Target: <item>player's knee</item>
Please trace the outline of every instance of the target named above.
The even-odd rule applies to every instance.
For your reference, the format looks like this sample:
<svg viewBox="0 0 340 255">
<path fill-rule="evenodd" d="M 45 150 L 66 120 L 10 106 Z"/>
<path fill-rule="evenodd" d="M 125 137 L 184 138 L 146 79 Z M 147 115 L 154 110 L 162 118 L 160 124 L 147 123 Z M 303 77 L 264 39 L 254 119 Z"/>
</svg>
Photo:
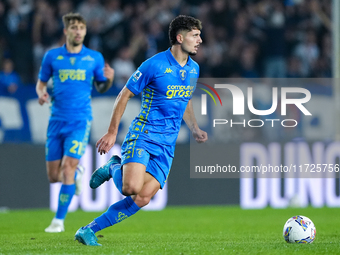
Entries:
<svg viewBox="0 0 340 255">
<path fill-rule="evenodd" d="M 64 181 L 69 182 L 73 180 L 74 180 L 75 173 L 75 169 L 73 167 L 69 166 L 68 167 L 67 165 L 62 167 L 62 176 Z"/>
<path fill-rule="evenodd" d="M 122 193 L 126 196 L 128 196 L 135 195 L 139 193 L 142 187 L 139 187 L 139 185 L 131 183 L 123 183 L 122 189 Z"/>
<path fill-rule="evenodd" d="M 135 202 L 140 208 L 146 206 L 148 203 L 149 205 L 149 203 L 151 199 L 151 197 L 147 196 L 142 196 L 144 197 L 138 196 L 137 196 L 135 200 Z"/>
<path fill-rule="evenodd" d="M 48 175 L 48 179 L 50 183 L 55 183 L 59 181 L 58 176 L 52 175 Z"/>
</svg>

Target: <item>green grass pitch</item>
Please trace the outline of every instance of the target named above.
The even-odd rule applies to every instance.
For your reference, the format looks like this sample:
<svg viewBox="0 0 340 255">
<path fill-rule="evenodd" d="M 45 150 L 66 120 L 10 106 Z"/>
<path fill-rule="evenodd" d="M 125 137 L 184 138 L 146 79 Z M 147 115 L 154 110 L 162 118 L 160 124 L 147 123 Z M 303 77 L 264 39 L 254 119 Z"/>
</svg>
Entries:
<svg viewBox="0 0 340 255">
<path fill-rule="evenodd" d="M 62 233 L 45 233 L 44 228 L 48 226 L 54 214 L 48 210 L 15 210 L 0 214 L 0 254 L 154 254 L 340 254 L 340 209 L 324 208 L 304 208 L 249 210 L 243 210 L 238 207 L 207 206 L 205 207 L 168 207 L 162 211 L 142 211 L 120 223 L 97 233 L 102 247 L 91 247 L 83 245 L 74 240 L 74 234 L 78 228 L 87 224 L 101 214 L 79 211 L 68 214 L 65 224 L 66 231 Z M 317 229 L 316 238 L 313 244 L 286 244 L 282 236 L 283 225 L 288 218 L 300 214 L 311 218 Z"/>
</svg>

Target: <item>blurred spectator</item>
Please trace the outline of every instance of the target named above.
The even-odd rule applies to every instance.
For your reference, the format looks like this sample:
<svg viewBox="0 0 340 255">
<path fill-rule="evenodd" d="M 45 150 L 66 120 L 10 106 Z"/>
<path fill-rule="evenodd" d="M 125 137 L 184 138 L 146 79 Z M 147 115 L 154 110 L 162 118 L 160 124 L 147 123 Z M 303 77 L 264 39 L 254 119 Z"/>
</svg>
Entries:
<svg viewBox="0 0 340 255">
<path fill-rule="evenodd" d="M 283 78 L 286 76 L 285 49 L 285 42 L 284 38 L 285 32 L 285 21 L 283 5 L 280 1 L 275 1 L 272 6 L 271 4 L 266 11 L 266 20 L 265 34 L 264 51 L 265 57 L 264 76 L 272 78 Z"/>
<path fill-rule="evenodd" d="M 105 20 L 104 29 L 106 29 L 114 26 L 123 20 L 123 13 L 121 9 L 121 4 L 120 0 L 106 0 L 105 3 Z"/>
<path fill-rule="evenodd" d="M 223 56 L 227 49 L 226 40 L 224 32 L 221 28 L 216 28 L 210 24 L 206 24 L 206 30 L 204 38 L 204 53 L 207 57 L 207 63 L 210 68 L 210 72 L 211 76 L 216 77 L 225 77 L 226 73 L 224 69 L 224 60 Z M 219 35 L 222 38 L 218 38 Z"/>
<path fill-rule="evenodd" d="M 27 1 L 27 3 L 23 4 L 23 1 L 18 0 L 14 0 L 9 2 L 8 12 L 6 18 L 6 24 L 8 33 L 7 43 L 9 47 L 9 56 L 13 61 L 16 67 L 16 69 L 20 75 L 24 83 L 32 82 L 33 78 L 32 73 L 33 75 L 32 61 L 33 57 L 32 48 L 32 43 L 31 39 L 32 35 L 31 26 L 31 22 L 29 13 L 31 8 L 30 1 Z"/>
<path fill-rule="evenodd" d="M 87 28 L 90 32 L 92 31 L 94 25 L 96 31 L 99 30 L 100 32 L 104 25 L 105 13 L 104 7 L 101 4 L 99 0 L 84 0 L 79 6 L 77 10 L 85 19 L 87 23 Z"/>
<path fill-rule="evenodd" d="M 55 7 L 47 2 L 43 0 L 39 0 L 38 9 L 34 16 L 33 33 L 33 38 L 34 46 L 37 47 L 38 45 L 44 48 L 44 51 L 50 45 L 56 42 L 62 32 L 62 27 L 60 26 L 60 22 L 58 22 L 57 15 L 57 11 Z"/>
<path fill-rule="evenodd" d="M 125 4 L 123 7 L 123 19 L 117 24 L 107 29 L 101 34 L 103 46 L 103 54 L 106 59 L 112 60 L 116 55 L 121 47 L 125 46 L 130 40 L 134 33 L 138 33 L 138 29 L 132 32 L 131 27 L 131 22 L 138 21 L 134 17 L 134 9 L 133 5 L 129 4 Z M 86 43 L 88 37 L 86 35 L 85 40 L 85 44 L 89 45 Z M 144 57 L 143 61 L 146 59 Z"/>
<path fill-rule="evenodd" d="M 6 57 L 11 57 L 21 78 L 24 83 L 35 82 L 39 66 L 45 51 L 62 41 L 62 15 L 71 11 L 79 12 L 86 18 L 88 32 L 84 44 L 90 48 L 101 51 L 109 63 L 118 58 L 122 48 L 129 47 L 130 57 L 136 67 L 150 56 L 169 47 L 167 25 L 176 15 L 183 14 L 195 16 L 202 20 L 203 24 L 202 36 L 204 43 L 197 59 L 205 76 L 224 77 L 329 77 L 331 73 L 332 52 L 331 29 L 331 0 L 306 0 L 302 1 L 288 0 L 227 0 L 203 0 L 197 1 L 163 0 L 159 1 L 149 0 L 62 0 L 58 1 L 44 0 L 0 0 L 0 60 Z"/>
<path fill-rule="evenodd" d="M 33 42 L 34 64 L 34 77 L 37 77 L 41 62 L 44 55 L 46 51 L 50 46 L 58 41 L 62 33 L 62 29 L 58 21 L 56 13 L 56 8 L 44 0 L 39 0 L 35 2 L 36 6 L 35 11 L 33 17 L 33 32 L 32 36 Z"/>
<path fill-rule="evenodd" d="M 204 44 L 202 44 L 196 55 L 191 57 L 199 64 L 200 70 L 200 76 L 201 78 L 212 77 L 209 67 L 207 59 L 207 56 L 205 52 L 206 52 Z M 226 77 L 225 74 L 221 76 L 219 77 Z M 218 77 L 217 75 L 216 77 Z M 223 59 L 223 56 L 222 57 Z"/>
<path fill-rule="evenodd" d="M 102 28 L 101 18 L 93 18 L 92 21 L 91 27 L 87 29 L 87 46 L 92 49 L 98 51 L 102 52 L 103 50 L 103 39 L 101 34 L 103 26 Z"/>
<path fill-rule="evenodd" d="M 7 13 L 6 4 L 2 1 L 0 1 L 0 35 L 1 37 L 5 37 L 8 33 L 6 23 L 6 17 Z"/>
<path fill-rule="evenodd" d="M 332 78 L 332 70 L 331 63 L 327 57 L 323 56 L 321 56 L 316 62 L 314 65 L 311 73 L 313 77 L 320 78 Z"/>
<path fill-rule="evenodd" d="M 9 34 L 6 24 L 6 19 L 7 11 L 6 4 L 2 1 L 0 1 L 0 66 L 2 66 L 2 62 L 4 57 L 9 54 L 8 49 L 7 42 Z"/>
<path fill-rule="evenodd" d="M 194 16 L 200 19 L 203 25 L 202 36 L 203 42 L 197 55 L 192 58 L 200 64 L 200 77 L 229 77 L 242 78 L 268 77 L 275 78 L 282 77 L 295 78 L 332 77 L 332 63 L 334 56 L 333 51 L 331 22 L 332 0 L 182 0 L 61 0 L 57 1 L 47 0 L 0 0 L 0 65 L 5 69 L 1 72 L 0 85 L 4 93 L 13 94 L 20 84 L 35 84 L 39 67 L 43 56 L 48 49 L 60 46 L 66 42 L 63 32 L 62 16 L 69 12 L 80 12 L 87 20 L 87 34 L 84 43 L 89 48 L 101 51 L 107 62 L 111 63 L 116 70 L 115 84 L 120 88 L 138 66 L 149 57 L 169 47 L 168 32 L 168 24 L 177 15 L 181 14 Z M 265 104 L 256 106 L 265 109 L 271 105 Z M 271 135 L 267 129 L 262 135 L 267 137 Z M 288 135 L 282 134 L 281 140 Z M 233 133 L 227 139 L 233 139 Z M 14 66 L 17 73 L 12 71 Z"/>
<path fill-rule="evenodd" d="M 240 65 L 240 69 L 239 73 L 240 73 L 242 77 L 247 78 L 259 78 L 260 76 L 255 64 L 256 56 L 256 45 L 252 44 L 244 48 L 241 54 Z"/>
<path fill-rule="evenodd" d="M 131 59 L 131 53 L 129 47 L 125 47 L 119 50 L 118 57 L 113 60 L 111 66 L 114 68 L 115 72 L 115 83 L 119 88 L 123 88 L 123 87 L 133 73 L 135 72 L 136 68 L 132 60 Z"/>
<path fill-rule="evenodd" d="M 320 29 L 320 28 L 322 24 L 330 31 L 332 28 L 330 17 L 331 13 L 330 5 L 331 7 L 331 5 L 329 1 L 324 1 L 320 2 L 317 0 L 311 0 L 310 5 L 310 9 L 311 11 L 313 24 L 314 28 Z"/>
<path fill-rule="evenodd" d="M 302 64 L 302 72 L 305 77 L 307 77 L 311 76 L 311 72 L 319 56 L 319 49 L 316 43 L 316 36 L 314 31 L 310 30 L 305 34 L 304 38 L 303 42 L 302 42 L 298 45 L 296 47 L 294 51 L 294 55 L 299 58 Z"/>
<path fill-rule="evenodd" d="M 333 52 L 332 41 L 331 35 L 328 33 L 327 33 L 322 37 L 321 48 L 321 55 L 327 59 L 330 63 L 332 60 L 333 55 L 332 52 Z"/>
<path fill-rule="evenodd" d="M 303 78 L 304 76 L 303 77 L 302 67 L 300 59 L 295 56 L 292 56 L 288 59 L 287 64 L 287 70 L 286 77 L 289 78 Z"/>
<path fill-rule="evenodd" d="M 130 45 L 129 45 L 131 57 L 133 61 L 135 66 L 140 66 L 141 63 L 145 61 L 145 58 L 147 50 L 149 45 L 148 43 L 148 39 L 142 24 L 137 20 L 133 20 L 135 21 L 132 21 L 130 27 L 131 31 L 135 31 L 132 36 L 130 41 Z"/>
<path fill-rule="evenodd" d="M 58 14 L 59 26 L 62 30 L 63 29 L 62 16 L 68 13 L 73 11 L 73 4 L 71 0 L 60 0 L 59 2 L 58 0 L 57 7 Z"/>
<path fill-rule="evenodd" d="M 15 93 L 20 85 L 20 78 L 18 74 L 14 71 L 14 67 L 13 62 L 11 59 L 4 59 L 3 64 L 3 68 L 1 72 L 0 70 L 0 87 L 1 95 L 3 92 L 6 96 L 6 94 L 10 94 L 10 95 Z"/>
<path fill-rule="evenodd" d="M 212 7 L 209 15 L 209 19 L 213 26 L 218 27 L 223 27 L 227 24 L 229 19 L 227 11 L 227 2 L 229 1 L 221 0 L 213 0 L 211 6 Z"/>
<path fill-rule="evenodd" d="M 167 26 L 175 16 L 174 12 L 173 10 L 178 7 L 178 6 L 180 2 L 179 0 L 170 0 L 172 1 L 166 0 L 161 0 L 156 3 L 150 6 L 150 7 L 145 14 L 144 12 L 144 16 L 147 21 L 153 22 L 155 21 L 157 22 L 162 26 L 160 27 Z"/>
<path fill-rule="evenodd" d="M 170 46 L 168 41 L 169 41 L 167 34 L 164 32 L 160 23 L 156 21 L 150 21 L 148 24 L 148 36 L 147 34 L 149 48 L 148 49 L 146 56 L 148 58 L 163 50 L 167 48 L 167 46 Z"/>
</svg>

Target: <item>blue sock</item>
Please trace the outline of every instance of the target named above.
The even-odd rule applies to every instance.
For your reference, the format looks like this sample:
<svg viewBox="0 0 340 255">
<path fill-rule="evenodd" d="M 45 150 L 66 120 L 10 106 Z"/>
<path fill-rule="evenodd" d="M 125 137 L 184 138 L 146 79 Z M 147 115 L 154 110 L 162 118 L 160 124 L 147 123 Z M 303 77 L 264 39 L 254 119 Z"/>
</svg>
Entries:
<svg viewBox="0 0 340 255">
<path fill-rule="evenodd" d="M 72 198 L 75 193 L 75 188 L 76 190 L 75 184 L 68 185 L 64 184 L 62 184 L 59 195 L 59 199 L 58 208 L 56 214 L 56 218 L 59 219 L 65 219 L 69 205 L 70 205 Z"/>
<path fill-rule="evenodd" d="M 93 221 L 84 227 L 82 227 L 82 229 L 91 228 L 94 233 L 95 233 L 101 230 L 97 223 L 94 221 Z"/>
<path fill-rule="evenodd" d="M 119 164 L 112 164 L 109 169 L 110 175 L 111 175 L 114 182 L 117 188 L 120 192 L 122 195 L 122 174 L 121 165 Z"/>
<path fill-rule="evenodd" d="M 140 209 L 135 203 L 132 199 L 131 197 L 126 197 L 126 198 L 110 206 L 107 211 L 97 218 L 92 222 L 83 228 L 87 228 L 90 227 L 93 231 L 95 233 L 98 231 L 113 225 L 120 222 L 125 219 L 131 216 L 140 210 Z"/>
</svg>

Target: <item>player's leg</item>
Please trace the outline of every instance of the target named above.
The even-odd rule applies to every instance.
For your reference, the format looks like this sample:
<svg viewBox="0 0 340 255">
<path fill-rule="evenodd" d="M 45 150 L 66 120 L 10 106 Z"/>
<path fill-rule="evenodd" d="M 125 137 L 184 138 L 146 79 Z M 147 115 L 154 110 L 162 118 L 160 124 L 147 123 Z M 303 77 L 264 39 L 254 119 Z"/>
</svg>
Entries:
<svg viewBox="0 0 340 255">
<path fill-rule="evenodd" d="M 46 161 L 47 175 L 50 183 L 62 182 L 63 180 L 63 174 L 61 164 L 61 160 L 56 160 L 52 161 Z M 74 180 L 76 182 L 80 180 L 84 172 L 84 168 L 80 165 L 78 164 L 76 168 Z M 80 184 L 77 185 L 80 186 Z"/>
<path fill-rule="evenodd" d="M 80 160 L 84 153 L 85 153 L 86 147 L 88 143 L 91 125 L 91 121 L 86 120 L 77 121 L 71 122 L 68 126 L 68 130 L 66 130 L 67 134 L 67 141 L 65 141 L 64 147 L 65 155 Z M 84 167 L 78 164 L 75 171 L 74 178 L 76 188 L 75 195 L 80 195 L 82 188 L 82 178 L 85 171 Z"/>
<path fill-rule="evenodd" d="M 54 183 L 62 181 L 61 171 L 60 167 L 63 155 L 63 141 L 59 135 L 61 129 L 63 125 L 62 122 L 58 121 L 50 120 L 47 133 L 47 139 L 45 148 L 46 156 L 46 165 L 48 178 L 50 183 Z M 54 217 L 51 223 L 45 230 L 45 232 L 49 232 L 51 233 L 64 231 L 64 225 L 62 220 L 59 220 Z"/>
<path fill-rule="evenodd" d="M 145 180 L 146 167 L 144 164 L 133 162 L 131 162 L 124 165 L 123 166 L 122 188 L 122 192 L 125 196 L 129 196 L 138 194 L 140 192 L 144 185 L 146 180 Z"/>
<path fill-rule="evenodd" d="M 61 182 L 62 178 L 60 166 L 61 162 L 60 158 L 59 160 L 47 161 L 46 162 L 47 175 L 50 183 L 52 183 Z"/>
<path fill-rule="evenodd" d="M 118 155 L 113 155 L 108 162 L 96 170 L 92 175 L 90 181 L 90 186 L 93 190 L 98 187 L 103 183 L 111 179 L 112 178 L 117 188 L 121 194 L 125 195 L 122 190 L 123 186 L 123 180 L 122 165 L 126 165 L 128 163 L 135 162 L 143 164 L 146 166 L 148 164 L 150 156 L 144 149 L 147 144 L 143 140 L 138 140 L 136 135 L 129 132 L 126 136 L 121 148 L 122 161 Z M 128 183 L 125 184 L 128 185 Z"/>
<path fill-rule="evenodd" d="M 50 183 L 61 182 L 61 172 L 60 170 L 61 160 L 63 156 L 63 141 L 59 135 L 61 131 L 63 125 L 61 121 L 50 120 L 49 123 L 47 133 L 47 139 L 45 147 L 45 151 L 46 155 L 45 154 L 46 163 L 47 175 Z"/>
<path fill-rule="evenodd" d="M 51 233 L 60 232 L 64 232 L 64 220 L 66 216 L 68 208 L 75 193 L 76 188 L 74 179 L 75 177 L 75 173 L 79 160 L 68 156 L 64 156 L 60 167 L 62 183 L 59 194 L 58 201 L 58 206 L 56 214 L 50 226 L 44 230 L 47 232 Z"/>
<path fill-rule="evenodd" d="M 149 179 L 145 180 L 146 174 L 146 169 L 145 165 L 138 163 L 128 163 L 123 166 L 123 190 L 128 197 L 110 206 L 107 211 L 99 217 L 95 219 L 97 226 L 93 226 L 94 232 L 96 232 L 107 227 L 111 226 L 136 213 L 140 208 L 140 207 L 136 205 L 130 195 L 134 195 L 139 193 L 142 189 L 144 184 L 146 185 L 146 181 L 149 182 Z"/>
<path fill-rule="evenodd" d="M 63 147 L 64 151 L 64 155 L 60 167 L 62 175 L 62 185 L 60 190 L 57 213 L 55 218 L 57 219 L 64 220 L 66 216 L 68 208 L 71 202 L 72 198 L 76 191 L 75 178 L 76 180 L 76 172 L 79 161 L 83 154 L 84 154 L 88 139 L 90 124 L 90 122 L 86 121 L 75 121 L 73 122 L 69 122 L 65 125 L 61 131 L 65 138 Z"/>
<path fill-rule="evenodd" d="M 92 189 L 96 189 L 97 188 L 106 181 L 108 181 L 112 178 L 118 190 L 122 193 L 122 178 L 121 163 L 121 159 L 118 155 L 113 155 L 108 162 L 94 171 L 91 177 L 90 182 L 89 184 Z"/>
<path fill-rule="evenodd" d="M 63 153 L 64 155 L 61 161 L 60 170 L 62 183 L 58 200 L 58 208 L 55 217 L 52 221 L 51 225 L 44 231 L 49 232 L 60 232 L 64 231 L 64 220 L 66 216 L 68 208 L 75 193 L 77 188 L 75 183 L 79 182 L 79 176 L 81 177 L 83 173 L 83 168 L 79 167 L 79 160 L 84 153 L 88 138 L 89 132 L 89 125 L 87 121 L 76 121 L 74 122 L 63 122 L 60 129 L 59 136 L 63 143 Z"/>
<path fill-rule="evenodd" d="M 129 163 L 123 166 L 124 175 L 123 180 L 124 180 L 123 189 L 126 192 L 132 192 L 130 193 L 139 192 L 136 194 L 128 197 L 110 206 L 106 212 L 86 226 L 79 229 L 75 236 L 75 240 L 77 240 L 85 245 L 98 246 L 97 240 L 95 233 L 103 229 L 118 223 L 138 212 L 140 208 L 148 204 L 153 196 L 156 194 L 160 187 L 159 182 L 151 175 L 145 172 L 145 166 L 138 163 Z M 140 186 L 140 179 L 144 180 L 142 186 Z"/>
<path fill-rule="evenodd" d="M 160 184 L 153 176 L 146 172 L 144 175 L 145 176 L 144 178 L 145 184 L 144 184 L 142 189 L 138 194 L 134 195 L 131 196 L 132 200 L 136 203 L 137 206 L 141 208 L 147 205 L 155 194 L 157 193 L 160 188 Z"/>
</svg>

